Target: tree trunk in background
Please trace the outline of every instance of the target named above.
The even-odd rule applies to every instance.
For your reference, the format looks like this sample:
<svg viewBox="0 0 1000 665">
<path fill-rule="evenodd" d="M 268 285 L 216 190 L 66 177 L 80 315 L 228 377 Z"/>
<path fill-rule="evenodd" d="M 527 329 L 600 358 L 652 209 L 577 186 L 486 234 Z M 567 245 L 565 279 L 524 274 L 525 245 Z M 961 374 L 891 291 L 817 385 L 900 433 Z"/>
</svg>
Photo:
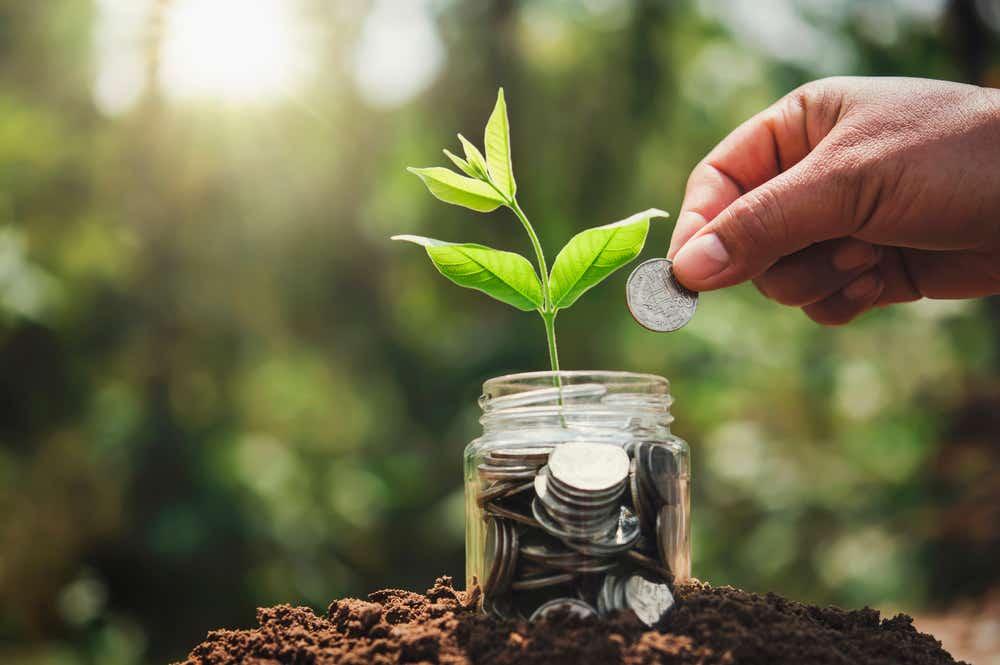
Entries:
<svg viewBox="0 0 1000 665">
<path fill-rule="evenodd" d="M 940 526 L 929 553 L 934 566 L 931 588 L 931 603 L 948 605 L 961 598 L 986 598 L 992 589 L 1000 588 L 1000 570 L 996 565 L 1000 552 L 1000 483 L 994 471 L 1000 467 L 1000 382 L 997 377 L 1000 366 L 1000 295 L 984 299 L 993 333 L 993 372 L 986 372 L 986 381 L 971 379 L 965 387 L 961 402 L 941 429 L 943 441 L 939 455 L 928 470 L 933 489 L 927 500 L 936 502 L 932 510 L 941 512 Z M 981 85 L 986 81 L 994 35 L 985 23 L 973 0 L 951 0 L 946 17 L 946 26 L 956 62 L 965 82 Z"/>
<path fill-rule="evenodd" d="M 987 67 L 989 63 L 989 51 L 993 43 L 994 35 L 983 19 L 974 0 L 952 0 L 949 7 L 948 16 L 957 59 L 966 82 L 985 86 L 987 79 Z M 996 369 L 1000 370 L 1000 296 L 994 296 L 986 299 L 988 310 L 996 332 L 994 360 Z"/>
</svg>

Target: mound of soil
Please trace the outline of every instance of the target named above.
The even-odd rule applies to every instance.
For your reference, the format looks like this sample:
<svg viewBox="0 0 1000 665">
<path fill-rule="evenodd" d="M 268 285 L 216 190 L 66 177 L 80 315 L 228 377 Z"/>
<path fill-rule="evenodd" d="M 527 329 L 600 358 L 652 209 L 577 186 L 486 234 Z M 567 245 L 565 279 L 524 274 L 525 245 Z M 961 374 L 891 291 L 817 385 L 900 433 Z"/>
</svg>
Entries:
<svg viewBox="0 0 1000 665">
<path fill-rule="evenodd" d="M 387 665 L 401 663 L 524 665 L 694 664 L 703 665 L 806 665 L 846 664 L 925 665 L 955 662 L 933 637 L 917 632 L 905 614 L 882 620 L 878 611 L 868 608 L 852 611 L 803 605 L 772 594 L 760 595 L 728 587 L 715 588 L 695 581 L 676 588 L 677 602 L 655 631 L 647 629 L 628 611 L 606 620 L 556 616 L 537 622 L 493 620 L 475 612 L 476 594 L 454 590 L 451 578 L 443 577 L 424 595 L 402 590 L 381 590 L 369 595 L 368 600 L 346 599 L 334 601 L 323 618 L 307 608 L 282 605 L 257 611 L 257 629 L 212 631 L 182 665 Z"/>
</svg>

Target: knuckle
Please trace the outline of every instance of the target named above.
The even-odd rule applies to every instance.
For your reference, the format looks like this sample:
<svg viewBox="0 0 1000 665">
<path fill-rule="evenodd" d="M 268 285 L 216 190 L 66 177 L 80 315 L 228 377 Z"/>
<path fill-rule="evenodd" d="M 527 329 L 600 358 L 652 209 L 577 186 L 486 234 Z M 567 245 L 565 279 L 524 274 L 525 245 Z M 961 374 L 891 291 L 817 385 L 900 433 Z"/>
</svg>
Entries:
<svg viewBox="0 0 1000 665">
<path fill-rule="evenodd" d="M 789 95 L 800 100 L 817 101 L 822 101 L 834 91 L 838 87 L 838 83 L 843 77 L 832 76 L 812 80 L 801 85 L 791 91 Z"/>
<path fill-rule="evenodd" d="M 785 104 L 799 106 L 807 119 L 808 126 L 814 131 L 817 139 L 825 135 L 839 122 L 844 106 L 845 92 L 850 88 L 849 77 L 829 77 L 811 81 L 798 87 L 789 93 L 783 100 Z"/>
<path fill-rule="evenodd" d="M 692 169 L 688 176 L 685 187 L 686 192 L 690 192 L 698 183 L 703 174 L 708 167 L 708 156 L 700 160 Z"/>
<path fill-rule="evenodd" d="M 812 88 L 815 82 L 797 87 L 779 100 L 774 109 L 778 114 L 787 116 L 799 113 L 805 113 L 810 107 L 810 99 L 815 97 L 815 93 Z"/>
</svg>

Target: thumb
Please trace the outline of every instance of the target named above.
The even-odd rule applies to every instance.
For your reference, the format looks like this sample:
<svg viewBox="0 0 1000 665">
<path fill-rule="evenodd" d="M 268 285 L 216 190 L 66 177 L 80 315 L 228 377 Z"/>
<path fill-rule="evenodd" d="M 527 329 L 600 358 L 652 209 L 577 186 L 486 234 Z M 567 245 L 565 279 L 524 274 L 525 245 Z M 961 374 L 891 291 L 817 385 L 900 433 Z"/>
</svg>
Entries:
<svg viewBox="0 0 1000 665">
<path fill-rule="evenodd" d="M 675 255 L 673 269 L 678 280 L 688 288 L 699 291 L 719 289 L 756 278 L 781 258 L 815 243 L 852 234 L 855 229 L 853 204 L 861 201 L 854 187 L 856 177 L 849 169 L 823 166 L 824 160 L 814 153 L 792 168 L 739 197 L 687 241 Z"/>
</svg>

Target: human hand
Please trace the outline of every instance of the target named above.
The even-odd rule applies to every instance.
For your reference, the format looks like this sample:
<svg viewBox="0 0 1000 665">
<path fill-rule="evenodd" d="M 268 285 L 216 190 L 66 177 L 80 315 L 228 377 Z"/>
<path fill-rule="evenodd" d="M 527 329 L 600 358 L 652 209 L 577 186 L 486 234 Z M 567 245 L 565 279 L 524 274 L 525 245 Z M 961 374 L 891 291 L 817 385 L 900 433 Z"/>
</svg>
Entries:
<svg viewBox="0 0 1000 665">
<path fill-rule="evenodd" d="M 928 298 L 964 298 L 1000 293 L 1000 90 L 924 79 L 835 77 L 806 84 L 738 127 L 704 158 L 692 172 L 668 253 L 679 281 L 698 291 L 718 289 L 752 279 L 762 294 L 783 304 L 800 307 L 816 322 L 833 325 L 845 323 L 872 307 Z"/>
</svg>

